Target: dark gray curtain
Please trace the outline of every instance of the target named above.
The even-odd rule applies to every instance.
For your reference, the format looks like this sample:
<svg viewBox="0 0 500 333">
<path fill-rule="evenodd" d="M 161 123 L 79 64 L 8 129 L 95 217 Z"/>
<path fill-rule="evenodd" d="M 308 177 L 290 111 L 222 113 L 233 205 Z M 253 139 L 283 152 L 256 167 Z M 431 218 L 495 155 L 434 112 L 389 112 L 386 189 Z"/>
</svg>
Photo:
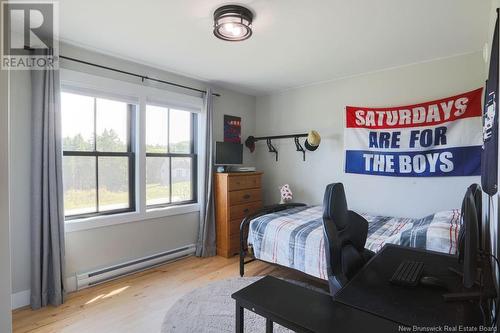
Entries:
<svg viewBox="0 0 500 333">
<path fill-rule="evenodd" d="M 202 191 L 202 197 L 200 205 L 200 220 L 198 240 L 196 250 L 196 256 L 205 257 L 216 255 L 216 244 L 214 206 L 213 183 L 213 119 L 214 113 L 212 89 L 207 89 L 204 100 L 204 112 L 206 129 L 204 138 L 205 156 L 206 154 L 204 169 L 205 177 L 200 187 Z"/>
<path fill-rule="evenodd" d="M 51 304 L 55 306 L 62 304 L 65 296 L 64 285 L 64 222 L 62 172 L 61 123 L 60 100 L 60 90 L 59 71 L 52 68 L 47 68 L 43 70 L 32 70 L 31 76 L 32 84 L 32 140 L 31 181 L 32 185 L 31 208 L 31 308 L 36 309 Z"/>
</svg>

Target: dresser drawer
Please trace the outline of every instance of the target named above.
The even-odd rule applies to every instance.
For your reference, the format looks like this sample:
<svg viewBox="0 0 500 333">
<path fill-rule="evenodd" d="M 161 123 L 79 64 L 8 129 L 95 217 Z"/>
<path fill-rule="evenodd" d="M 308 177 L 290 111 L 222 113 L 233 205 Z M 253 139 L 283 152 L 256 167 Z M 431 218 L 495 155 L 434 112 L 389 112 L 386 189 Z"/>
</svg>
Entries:
<svg viewBox="0 0 500 333">
<path fill-rule="evenodd" d="M 261 179 L 260 175 L 251 175 L 249 176 L 243 176 L 229 177 L 228 182 L 228 191 L 233 191 L 246 189 L 259 188 L 261 187 Z"/>
<path fill-rule="evenodd" d="M 245 173 L 215 173 L 214 193 L 215 206 L 217 254 L 228 258 L 239 253 L 240 241 L 240 226 L 242 221 L 245 217 L 253 214 L 262 208 L 262 198 L 263 198 L 261 186 L 262 172 L 247 172 Z M 245 238 L 248 233 L 248 228 L 245 228 Z"/>
<path fill-rule="evenodd" d="M 256 201 L 258 202 L 254 202 L 243 204 L 232 206 L 229 208 L 230 212 L 230 220 L 242 219 L 246 216 L 253 213 L 258 210 L 262 207 L 262 202 L 260 201 Z"/>
<path fill-rule="evenodd" d="M 229 205 L 231 206 L 250 202 L 261 201 L 262 199 L 261 193 L 261 189 L 260 188 L 258 189 L 251 189 L 241 190 L 229 192 Z"/>
</svg>

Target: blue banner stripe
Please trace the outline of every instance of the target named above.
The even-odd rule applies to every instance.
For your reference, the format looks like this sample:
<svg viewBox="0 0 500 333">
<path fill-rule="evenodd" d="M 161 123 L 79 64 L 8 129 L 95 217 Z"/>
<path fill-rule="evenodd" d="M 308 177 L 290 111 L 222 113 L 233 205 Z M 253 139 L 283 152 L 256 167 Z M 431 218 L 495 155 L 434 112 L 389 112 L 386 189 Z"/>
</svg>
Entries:
<svg viewBox="0 0 500 333">
<path fill-rule="evenodd" d="M 469 176 L 480 175 L 481 154 L 482 146 L 467 146 L 442 149 L 438 149 L 423 151 L 399 152 L 359 150 L 346 150 L 346 157 L 345 172 L 348 173 L 389 176 L 408 177 L 432 177 L 455 176 Z"/>
</svg>

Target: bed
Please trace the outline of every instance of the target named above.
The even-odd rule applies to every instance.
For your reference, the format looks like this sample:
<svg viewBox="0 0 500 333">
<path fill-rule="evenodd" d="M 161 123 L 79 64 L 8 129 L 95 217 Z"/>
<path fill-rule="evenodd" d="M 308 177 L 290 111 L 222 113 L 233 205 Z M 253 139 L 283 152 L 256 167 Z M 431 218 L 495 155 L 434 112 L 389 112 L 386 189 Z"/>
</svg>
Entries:
<svg viewBox="0 0 500 333">
<path fill-rule="evenodd" d="M 248 229 L 247 246 L 243 244 L 245 240 L 242 233 L 242 244 L 240 258 L 240 275 L 244 273 L 244 261 L 245 253 L 251 252 L 254 258 L 294 269 L 323 280 L 327 280 L 327 275 L 323 227 L 322 220 L 323 210 L 322 206 L 307 206 L 303 205 L 255 216 L 242 222 L 242 229 L 247 222 Z M 389 243 L 453 254 L 457 253 L 457 241 L 460 225 L 460 209 L 440 212 L 421 218 L 403 218 L 360 214 L 369 222 L 368 236 L 365 247 L 375 252 L 379 251 L 384 245 Z"/>
</svg>

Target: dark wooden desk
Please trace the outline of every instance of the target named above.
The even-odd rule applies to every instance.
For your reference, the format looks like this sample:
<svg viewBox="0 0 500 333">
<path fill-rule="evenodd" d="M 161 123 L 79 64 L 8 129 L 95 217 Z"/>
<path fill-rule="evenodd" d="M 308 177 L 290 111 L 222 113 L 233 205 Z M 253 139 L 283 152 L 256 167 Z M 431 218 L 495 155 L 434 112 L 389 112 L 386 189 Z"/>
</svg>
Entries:
<svg viewBox="0 0 500 333">
<path fill-rule="evenodd" d="M 236 332 L 243 332 L 244 322 L 243 309 L 248 309 L 266 318 L 266 332 L 272 332 L 273 321 L 296 332 L 338 333 L 361 332 L 398 332 L 399 325 L 393 322 L 356 309 L 334 301 L 330 295 L 320 293 L 270 276 L 268 276 L 233 294 L 232 298 L 236 300 Z"/>
<path fill-rule="evenodd" d="M 394 272 L 403 260 L 419 261 L 424 263 L 424 269 L 423 276 L 435 276 L 445 282 L 454 291 L 463 290 L 461 277 L 450 271 L 449 267 L 460 269 L 458 262 L 456 257 L 435 252 L 393 245 L 387 245 L 362 268 L 351 281 L 335 295 L 335 300 L 344 304 L 402 324 L 408 326 L 416 325 L 423 327 L 448 325 L 449 326 L 461 325 L 477 327 L 483 323 L 483 316 L 477 301 L 445 302 L 443 296 L 446 290 L 419 286 L 412 288 L 403 287 L 392 285 L 389 281 Z"/>
</svg>

